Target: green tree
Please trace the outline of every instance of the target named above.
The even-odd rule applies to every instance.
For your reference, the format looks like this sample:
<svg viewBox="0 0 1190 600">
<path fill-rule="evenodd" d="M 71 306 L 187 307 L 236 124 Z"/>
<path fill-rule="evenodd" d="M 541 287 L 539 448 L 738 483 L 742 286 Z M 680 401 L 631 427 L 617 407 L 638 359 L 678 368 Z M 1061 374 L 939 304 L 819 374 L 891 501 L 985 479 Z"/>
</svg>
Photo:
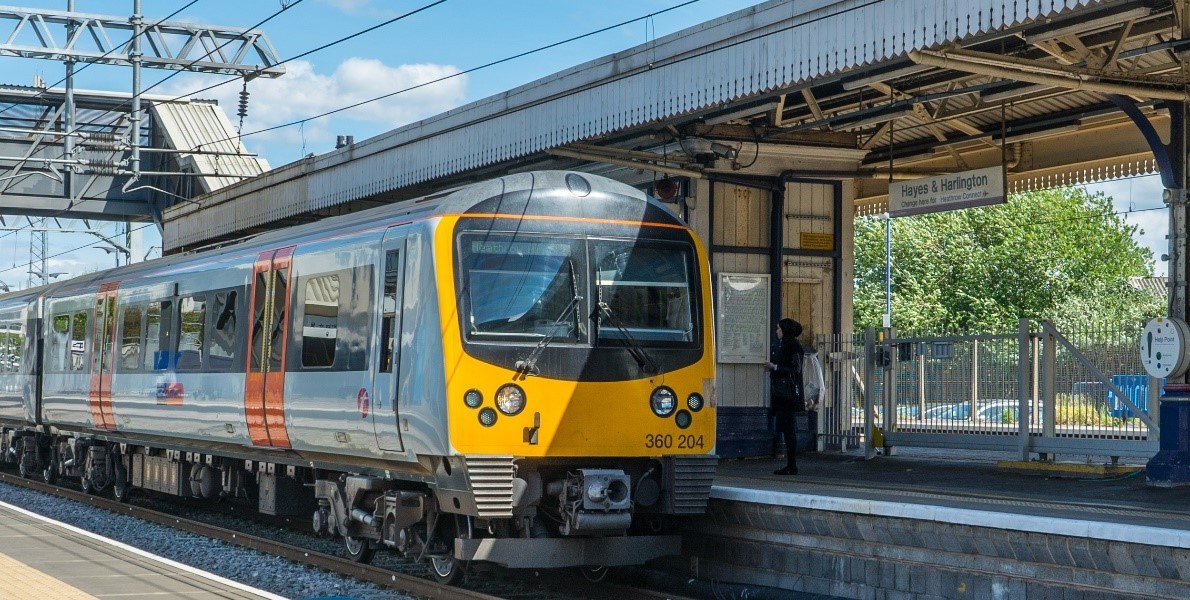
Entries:
<svg viewBox="0 0 1190 600">
<path fill-rule="evenodd" d="M 893 219 L 893 323 L 900 331 L 1002 331 L 1015 329 L 1020 318 L 1049 319 L 1064 325 L 1093 321 L 1122 323 L 1165 314 L 1164 299 L 1132 288 L 1127 278 L 1152 275 L 1152 252 L 1136 243 L 1132 235 L 1138 230 L 1113 212 L 1110 199 L 1100 193 L 1092 194 L 1081 188 L 1067 188 L 1014 195 L 1003 205 Z M 856 327 L 881 326 L 885 300 L 885 223 L 883 218 L 864 218 L 856 221 L 854 314 Z"/>
</svg>

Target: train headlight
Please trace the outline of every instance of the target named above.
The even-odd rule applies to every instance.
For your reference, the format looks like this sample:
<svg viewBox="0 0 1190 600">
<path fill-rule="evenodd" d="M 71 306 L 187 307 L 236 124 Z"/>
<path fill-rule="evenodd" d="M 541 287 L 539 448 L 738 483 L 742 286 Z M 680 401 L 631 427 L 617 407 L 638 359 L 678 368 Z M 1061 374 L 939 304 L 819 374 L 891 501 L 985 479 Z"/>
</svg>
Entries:
<svg viewBox="0 0 1190 600">
<path fill-rule="evenodd" d="M 655 389 L 652 393 L 650 399 L 651 408 L 655 415 L 662 417 L 666 417 L 673 413 L 676 407 L 676 396 L 673 390 L 665 386 L 662 386 Z"/>
<path fill-rule="evenodd" d="M 518 386 L 514 384 L 505 384 L 498 389 L 495 396 L 495 402 L 498 409 L 503 413 L 510 416 L 520 413 L 524 408 L 526 400 L 524 391 Z"/>
<path fill-rule="evenodd" d="M 477 408 L 482 404 L 483 398 L 482 393 L 476 389 L 471 389 L 466 392 L 464 396 L 464 403 L 470 408 Z"/>
<path fill-rule="evenodd" d="M 704 399 L 699 393 L 691 393 L 687 399 L 687 406 L 691 411 L 696 412 L 700 411 L 704 405 Z"/>
</svg>

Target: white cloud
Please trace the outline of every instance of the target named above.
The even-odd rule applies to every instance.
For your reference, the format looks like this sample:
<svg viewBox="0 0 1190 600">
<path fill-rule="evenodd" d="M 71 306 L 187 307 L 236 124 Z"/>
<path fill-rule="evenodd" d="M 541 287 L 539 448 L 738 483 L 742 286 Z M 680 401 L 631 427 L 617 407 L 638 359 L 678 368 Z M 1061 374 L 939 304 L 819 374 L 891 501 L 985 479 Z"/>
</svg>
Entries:
<svg viewBox="0 0 1190 600">
<path fill-rule="evenodd" d="M 327 4 L 349 15 L 381 16 L 388 17 L 393 16 L 397 13 L 391 10 L 379 8 L 373 4 L 372 0 L 322 0 Z"/>
<path fill-rule="evenodd" d="M 371 58 L 348 58 L 329 74 L 318 73 L 310 62 L 300 60 L 286 64 L 286 74 L 276 79 L 256 79 L 248 84 L 250 100 L 242 132 L 247 134 L 321 114 L 457 74 L 461 71 L 451 65 L 415 64 L 390 66 Z M 352 134 L 359 140 L 450 109 L 462 103 L 466 96 L 467 75 L 458 76 L 304 123 L 304 127 L 292 126 L 247 137 L 243 142 L 251 148 L 258 144 L 278 143 L 293 147 L 305 145 L 323 153 L 333 148 L 335 134 Z M 238 122 L 237 110 L 241 85 L 229 84 L 195 96 L 217 100 L 234 127 Z M 194 75 L 170 80 L 164 94 L 181 95 L 210 84 Z"/>
</svg>

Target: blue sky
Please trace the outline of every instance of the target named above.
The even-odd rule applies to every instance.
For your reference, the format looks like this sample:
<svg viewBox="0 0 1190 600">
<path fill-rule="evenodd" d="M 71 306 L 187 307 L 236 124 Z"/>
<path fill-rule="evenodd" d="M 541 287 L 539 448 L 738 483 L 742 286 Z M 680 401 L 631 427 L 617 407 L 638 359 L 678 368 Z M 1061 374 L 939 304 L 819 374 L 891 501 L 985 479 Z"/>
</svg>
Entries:
<svg viewBox="0 0 1190 600">
<path fill-rule="evenodd" d="M 251 98 L 243 129 L 246 134 L 371 98 L 683 4 L 683 0 L 450 0 L 412 16 L 344 43 L 287 64 L 288 74 L 276 80 L 256 80 L 248 85 Z M 262 154 L 273 167 L 334 149 L 336 134 L 351 134 L 359 141 L 411 122 L 512 88 L 579 64 L 753 5 L 759 0 L 700 0 L 689 5 L 565 45 L 471 73 L 339 115 L 244 138 L 248 150 Z M 290 7 L 261 26 L 283 60 L 432 3 L 432 0 L 288 0 Z M 200 0 L 171 19 L 218 26 L 251 27 L 280 10 L 281 0 Z M 94 237 L 65 234 L 52 235 L 50 255 L 85 247 L 51 259 L 49 271 L 76 274 L 113 265 L 112 256 L 89 246 Z M 1155 176 L 1091 186 L 1114 197 L 1119 211 L 1161 206 L 1161 187 Z M 59 62 L 0 57 L 0 83 L 30 85 L 38 75 L 49 85 L 59 81 L 65 71 Z M 0 236 L 0 280 L 16 287 L 26 284 L 29 234 Z M 78 88 L 130 91 L 131 69 L 94 65 L 79 74 Z M 1146 231 L 1138 240 L 1154 249 L 1155 259 L 1165 252 L 1166 211 L 1141 211 L 1126 217 Z M 228 78 L 182 72 L 157 86 L 148 93 L 182 96 Z M 131 14 L 132 0 L 75 0 L 75 11 L 113 16 Z M 240 86 L 238 80 L 196 97 L 219 100 L 233 125 Z M 190 0 L 145 0 L 142 7 L 147 24 L 164 17 L 187 4 Z M 65 11 L 67 0 L 25 1 L 20 5 Z M 137 254 L 144 257 L 159 240 L 150 226 Z M 160 82 L 170 72 L 145 69 L 145 88 Z M 1155 267 L 1163 275 L 1165 265 L 1158 260 Z"/>
<path fill-rule="evenodd" d="M 603 0 L 597 3 L 583 0 L 449 0 L 413 16 L 286 65 L 288 73 L 277 80 L 257 80 L 249 84 L 250 104 L 243 130 L 247 133 L 311 116 L 388 93 L 683 4 L 684 0 Z M 250 151 L 262 154 L 273 167 L 334 149 L 336 134 L 353 135 L 358 142 L 405 124 L 509 89 L 573 66 L 753 5 L 751 0 L 701 0 L 671 11 L 507 63 L 473 72 L 346 113 L 242 139 Z M 260 27 L 284 60 L 430 4 L 434 0 L 288 0 L 289 7 Z M 170 19 L 216 26 L 252 27 L 280 10 L 281 0 L 200 0 Z M 75 275 L 113 265 L 112 256 L 90 246 L 96 237 L 54 233 L 50 238 L 52 259 L 48 271 Z M 48 85 L 60 81 L 65 71 L 58 62 L 0 57 L 0 83 L 30 86 L 38 76 Z M 29 233 L 0 236 L 0 280 L 16 288 L 26 285 Z M 79 73 L 77 88 L 131 91 L 131 69 L 93 65 Z M 182 96 L 228 78 L 182 73 L 168 79 L 147 93 Z M 133 0 L 75 0 L 75 11 L 110 16 L 131 15 Z M 233 125 L 241 84 L 237 81 L 196 97 L 219 100 Z M 159 20 L 187 4 L 190 0 L 146 0 L 142 8 L 146 24 Z M 23 1 L 19 5 L 65 11 L 67 0 Z M 160 239 L 149 226 L 137 254 L 144 257 Z M 143 88 L 159 83 L 171 72 L 145 69 Z M 114 224 L 104 229 L 114 234 Z"/>
</svg>

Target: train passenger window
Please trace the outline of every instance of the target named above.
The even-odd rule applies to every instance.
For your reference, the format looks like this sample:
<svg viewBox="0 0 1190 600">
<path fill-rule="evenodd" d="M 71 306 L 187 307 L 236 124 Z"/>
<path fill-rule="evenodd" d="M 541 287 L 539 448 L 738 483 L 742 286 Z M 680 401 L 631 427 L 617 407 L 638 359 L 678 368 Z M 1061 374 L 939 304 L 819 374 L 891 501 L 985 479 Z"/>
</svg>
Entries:
<svg viewBox="0 0 1190 600">
<path fill-rule="evenodd" d="M 329 367 L 334 366 L 339 325 L 340 280 L 338 275 L 326 275 L 308 278 L 304 287 L 302 329 L 302 367 Z"/>
<path fill-rule="evenodd" d="M 119 364 L 122 371 L 135 371 L 140 369 L 142 365 L 141 355 L 142 343 L 142 308 L 138 306 L 130 306 L 125 309 L 123 314 Z"/>
<path fill-rule="evenodd" d="M 693 255 L 691 247 L 680 245 L 648 245 L 633 241 L 606 241 L 592 242 L 597 301 L 607 305 L 610 317 L 604 316 L 599 323 L 599 340 L 624 342 L 625 332 L 640 343 L 658 345 L 693 342 L 695 333 L 691 278 Z"/>
<path fill-rule="evenodd" d="M 206 298 L 202 295 L 180 298 L 180 330 L 178 340 L 178 350 L 176 370 L 181 371 L 192 371 L 201 370 L 203 366 L 203 351 L 205 346 L 206 312 Z"/>
<path fill-rule="evenodd" d="M 384 287 L 384 292 L 382 303 L 381 349 L 380 372 L 393 373 L 393 362 L 395 338 L 397 305 L 396 300 L 400 251 L 396 249 L 386 252 Z"/>
<path fill-rule="evenodd" d="M 233 291 L 215 293 L 211 314 L 214 322 L 211 328 L 211 340 L 209 352 L 210 366 L 212 370 L 226 370 L 234 364 L 235 336 L 237 319 L 236 314 L 237 291 Z"/>
<path fill-rule="evenodd" d="M 22 323 L 18 322 L 13 322 L 9 324 L 9 328 L 7 336 L 10 348 L 10 353 L 6 361 L 9 368 L 12 372 L 20 372 L 22 365 L 24 353 L 24 327 Z"/>
<path fill-rule="evenodd" d="M 151 370 L 160 371 L 170 368 L 170 359 L 172 348 L 172 301 L 161 301 L 159 302 L 151 302 L 146 309 L 145 344 L 144 356 L 152 361 L 150 365 Z"/>
<path fill-rule="evenodd" d="M 83 312 L 73 314 L 70 344 L 68 369 L 72 371 L 85 371 L 87 366 L 86 361 L 88 318 L 88 314 Z"/>
<path fill-rule="evenodd" d="M 264 333 L 265 321 L 265 310 L 267 295 L 267 286 L 270 273 L 261 272 L 256 274 L 254 286 L 255 291 L 252 295 L 252 346 L 250 350 L 251 363 L 250 370 L 254 372 L 259 372 L 263 370 L 262 361 L 266 340 Z"/>
<path fill-rule="evenodd" d="M 8 324 L 0 323 L 0 372 L 11 372 L 15 370 L 11 368 L 11 363 L 13 355 L 12 345 L 9 339 L 9 328 Z"/>
<path fill-rule="evenodd" d="M 273 326 L 269 336 L 270 340 L 269 367 L 270 371 L 275 372 L 282 369 L 284 332 L 288 322 L 287 316 L 288 308 L 288 269 L 277 269 L 275 273 L 274 293 L 272 298 Z"/>
<path fill-rule="evenodd" d="M 47 342 L 47 371 L 54 372 L 67 371 L 69 362 L 70 332 L 70 315 L 57 315 L 53 317 L 51 329 Z"/>
</svg>

